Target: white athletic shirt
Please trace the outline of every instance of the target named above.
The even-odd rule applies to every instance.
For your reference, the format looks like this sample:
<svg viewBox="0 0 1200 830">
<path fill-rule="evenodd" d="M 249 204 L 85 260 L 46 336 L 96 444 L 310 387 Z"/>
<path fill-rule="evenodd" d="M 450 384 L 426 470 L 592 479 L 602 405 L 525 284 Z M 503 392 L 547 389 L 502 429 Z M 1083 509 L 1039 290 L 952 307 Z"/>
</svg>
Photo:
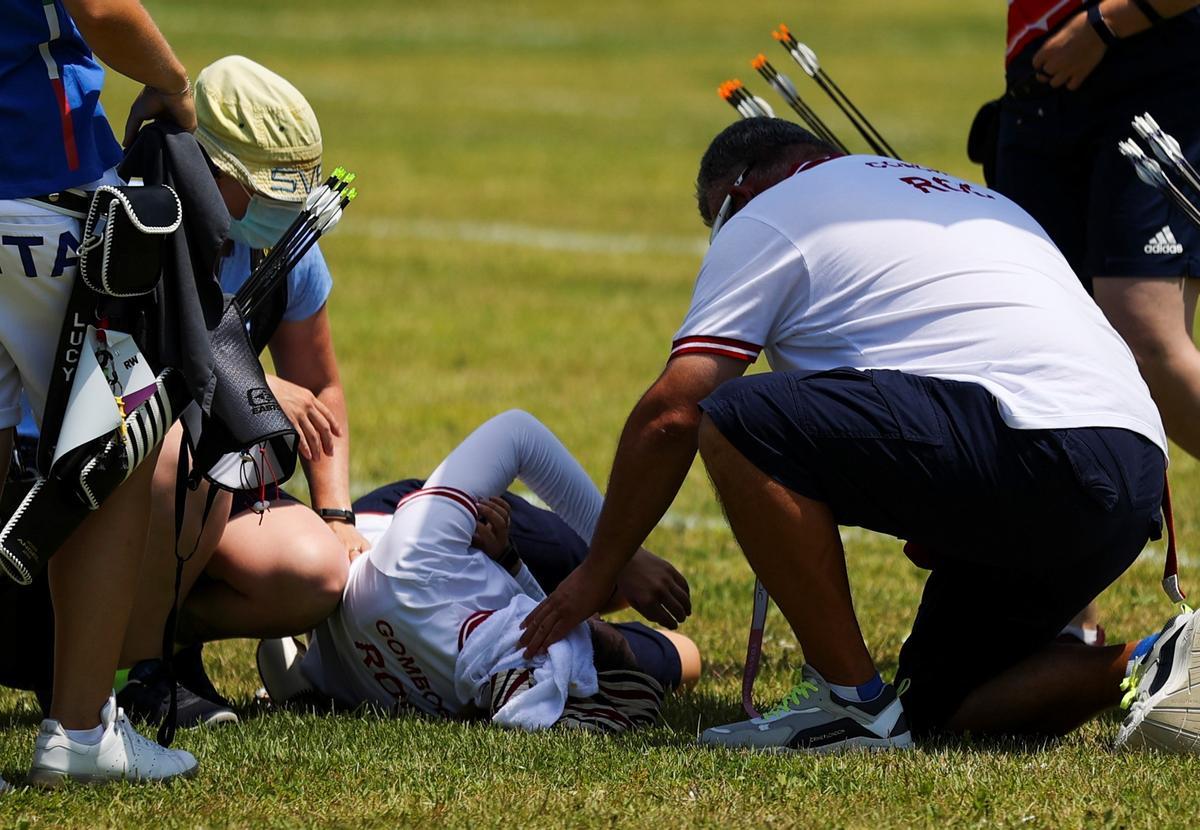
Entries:
<svg viewBox="0 0 1200 830">
<path fill-rule="evenodd" d="M 476 525 L 476 501 L 502 494 L 518 477 L 585 540 L 592 536 L 604 498 L 552 432 L 526 412 L 510 411 L 489 420 L 464 440 L 430 476 L 424 487 L 402 499 L 393 517 L 369 516 L 361 528 L 373 547 L 353 562 L 341 606 L 318 627 L 301 669 L 317 688 L 347 707 L 369 702 L 389 709 L 406 702 L 428 713 L 447 717 L 460 714 L 472 701 L 455 692 L 455 666 L 465 640 L 490 616 L 525 594 L 539 600 L 546 596 L 523 564 L 516 578 L 470 544 Z"/>
<path fill-rule="evenodd" d="M 887 369 L 980 384 L 997 399 L 1004 422 L 1018 429 L 1120 427 L 1141 434 L 1168 452 L 1160 417 L 1127 346 L 1110 325 L 1044 231 L 1024 210 L 998 193 L 918 165 L 872 156 L 846 156 L 804 166 L 797 173 L 754 198 L 720 230 L 701 267 L 688 313 L 675 338 L 671 354 L 710 353 L 752 362 L 762 350 L 775 371 L 820 371 L 834 368 Z"/>
</svg>

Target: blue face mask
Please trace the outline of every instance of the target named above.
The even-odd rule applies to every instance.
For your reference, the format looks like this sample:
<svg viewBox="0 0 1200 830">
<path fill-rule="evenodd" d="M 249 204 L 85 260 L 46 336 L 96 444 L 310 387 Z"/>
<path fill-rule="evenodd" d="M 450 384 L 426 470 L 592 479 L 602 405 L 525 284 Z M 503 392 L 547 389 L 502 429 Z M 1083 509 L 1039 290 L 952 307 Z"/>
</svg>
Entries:
<svg viewBox="0 0 1200 830">
<path fill-rule="evenodd" d="M 242 243 L 253 249 L 269 248 L 275 245 L 295 220 L 303 208 L 303 203 L 288 203 L 272 200 L 255 193 L 251 197 L 243 218 L 231 220 L 228 237 Z"/>
</svg>

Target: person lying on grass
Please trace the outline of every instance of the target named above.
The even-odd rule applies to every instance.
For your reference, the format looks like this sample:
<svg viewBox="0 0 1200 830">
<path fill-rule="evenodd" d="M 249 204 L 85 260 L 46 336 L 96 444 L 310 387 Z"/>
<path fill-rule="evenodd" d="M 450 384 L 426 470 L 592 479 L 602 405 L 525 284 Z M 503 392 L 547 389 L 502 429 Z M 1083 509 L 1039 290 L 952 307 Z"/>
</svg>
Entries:
<svg viewBox="0 0 1200 830">
<path fill-rule="evenodd" d="M 527 412 L 509 411 L 484 423 L 444 460 L 426 482 L 406 481 L 381 488 L 354 503 L 359 528 L 371 542 L 371 549 L 353 562 L 341 606 L 316 628 L 303 655 L 288 640 L 262 643 L 258 661 L 268 693 L 278 702 L 311 691 L 346 708 L 368 703 L 390 710 L 415 710 L 442 717 L 487 716 L 500 725 L 533 730 L 561 724 L 601 731 L 620 731 L 654 721 L 664 691 L 696 682 L 700 669 L 699 651 L 688 637 L 634 623 L 610 624 L 592 616 L 546 654 L 526 660 L 518 643 L 522 618 L 583 559 L 603 497 L 555 436 Z M 672 627 L 691 611 L 688 583 L 672 566 L 642 548 L 630 560 L 603 610 L 630 605 L 648 618 Z M 518 477 L 554 511 L 546 511 L 504 491 Z"/>
<path fill-rule="evenodd" d="M 260 669 L 276 703 L 308 690 L 349 708 L 364 703 L 458 717 L 500 709 L 549 677 L 537 695 L 563 701 L 556 717 L 547 719 L 545 706 L 530 715 L 528 706 L 509 708 L 499 723 L 546 725 L 559 721 L 592 728 L 618 730 L 650 721 L 663 691 L 695 684 L 700 674 L 700 654 L 689 637 L 635 623 L 610 624 L 590 619 L 573 643 L 575 661 L 566 677 L 567 696 L 558 692 L 564 677 L 547 673 L 545 660 L 503 659 L 498 646 L 476 649 L 476 644 L 516 642 L 515 621 L 506 633 L 495 633 L 504 619 L 517 621 L 582 560 L 602 496 L 554 436 L 531 416 L 512 411 L 488 421 L 447 458 L 427 483 L 410 478 L 378 489 L 353 503 L 360 530 L 374 548 L 351 563 L 345 603 L 324 623 L 310 615 L 330 589 L 327 578 L 314 579 L 305 557 L 295 559 L 294 574 L 286 574 L 288 557 L 274 558 L 272 583 L 285 582 L 296 619 L 280 617 L 276 603 L 261 605 L 257 619 L 250 608 L 222 630 L 225 637 L 296 634 L 318 625 L 308 654 L 297 654 L 290 639 L 264 641 L 259 650 Z M 305 549 L 337 540 L 331 531 L 300 516 L 306 509 L 283 491 L 262 523 L 271 532 L 231 534 L 214 522 L 201 539 L 192 566 L 202 572 L 220 542 L 222 561 L 242 566 L 250 579 L 261 542 Z M 687 582 L 672 566 L 644 550 L 634 557 L 604 610 L 630 607 L 673 628 L 690 604 Z M 235 714 L 195 665 L 182 665 L 179 725 L 213 725 L 237 720 Z M 50 643 L 15 640 L 1 652 L 2 682 L 20 688 L 43 689 L 50 672 Z M 49 615 L 48 598 L 42 590 L 5 609 L 5 618 L 33 620 Z M 503 489 L 519 476 L 560 514 L 541 509 Z M 463 654 L 481 659 L 461 670 L 479 678 L 476 688 L 455 676 Z M 157 723 L 162 711 L 138 711 L 142 719 Z M 310 538 L 324 532 L 329 540 Z"/>
</svg>

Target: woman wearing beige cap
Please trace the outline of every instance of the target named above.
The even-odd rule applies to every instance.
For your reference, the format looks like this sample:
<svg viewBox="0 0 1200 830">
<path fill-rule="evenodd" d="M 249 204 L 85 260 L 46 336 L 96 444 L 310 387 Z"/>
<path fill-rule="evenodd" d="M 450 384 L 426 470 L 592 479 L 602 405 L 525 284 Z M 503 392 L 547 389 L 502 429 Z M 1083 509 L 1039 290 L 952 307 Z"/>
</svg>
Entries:
<svg viewBox="0 0 1200 830">
<path fill-rule="evenodd" d="M 340 600 L 349 561 L 371 546 L 355 527 L 349 489 L 349 438 L 346 408 L 326 306 L 333 282 L 320 249 L 315 245 L 288 277 L 271 313 L 253 318 L 250 326 L 279 324 L 267 342 L 277 371 L 267 380 L 298 433 L 301 458 L 311 494 L 313 510 L 293 500 L 277 501 L 266 514 L 254 512 L 255 493 L 220 494 L 208 521 L 199 551 L 185 570 L 178 640 L 184 644 L 237 636 L 276 636 L 304 631 L 328 615 Z M 206 67 L 195 79 L 197 138 L 212 160 L 217 183 L 233 219 L 219 277 L 225 293 L 232 293 L 247 280 L 254 259 L 276 242 L 296 217 L 312 187 L 319 184 L 322 143 L 317 119 L 304 97 L 285 79 L 247 58 L 230 55 Z M 130 667 L 128 683 L 117 697 L 131 716 L 158 721 L 169 702 L 170 684 L 161 662 L 160 622 L 167 617 L 171 595 L 145 589 L 139 598 L 122 657 L 122 666 Z M 185 726 L 237 719 L 204 678 L 198 645 L 175 657 L 180 679 L 180 724 Z M 171 551 L 178 430 L 167 438 L 155 478 L 156 505 L 150 539 L 163 551 Z M 169 585 L 175 562 L 169 554 L 146 562 L 163 573 L 143 580 L 147 586 Z M 189 520 L 198 518 L 205 500 L 203 491 L 189 494 Z M 182 537 L 196 538 L 198 520 Z"/>
</svg>

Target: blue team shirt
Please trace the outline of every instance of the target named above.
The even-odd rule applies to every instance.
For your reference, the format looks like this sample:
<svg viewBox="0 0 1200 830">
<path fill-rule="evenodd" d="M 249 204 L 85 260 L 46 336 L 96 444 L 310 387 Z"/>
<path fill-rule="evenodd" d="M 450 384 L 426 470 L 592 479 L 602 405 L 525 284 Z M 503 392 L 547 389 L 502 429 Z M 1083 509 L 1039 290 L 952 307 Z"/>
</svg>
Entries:
<svg viewBox="0 0 1200 830">
<path fill-rule="evenodd" d="M 93 182 L 122 159 L 122 152 L 99 101 L 104 74 L 60 0 L 0 0 L 0 200 L 36 196 Z"/>
<path fill-rule="evenodd" d="M 318 245 L 314 245 L 288 274 L 288 301 L 283 317 L 283 321 L 294 322 L 309 318 L 325 305 L 332 290 L 332 276 Z M 222 261 L 220 272 L 220 283 L 223 293 L 234 294 L 247 280 L 250 274 L 250 248 L 242 243 L 234 241 L 232 253 Z"/>
</svg>

